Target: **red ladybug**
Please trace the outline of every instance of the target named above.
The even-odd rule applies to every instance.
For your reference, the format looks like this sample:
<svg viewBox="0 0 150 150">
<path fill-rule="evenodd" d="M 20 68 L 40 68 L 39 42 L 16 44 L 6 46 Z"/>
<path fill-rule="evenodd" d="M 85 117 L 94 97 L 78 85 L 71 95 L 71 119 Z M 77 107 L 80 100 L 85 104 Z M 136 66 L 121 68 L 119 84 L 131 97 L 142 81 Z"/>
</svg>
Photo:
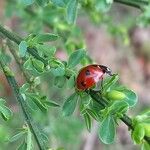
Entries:
<svg viewBox="0 0 150 150">
<path fill-rule="evenodd" d="M 82 91 L 85 90 L 92 88 L 96 83 L 103 79 L 103 75 L 106 73 L 110 75 L 112 75 L 111 70 L 107 67 L 102 65 L 92 64 L 93 65 L 89 65 L 85 67 L 80 70 L 76 80 L 76 83 L 77 89 Z"/>
</svg>

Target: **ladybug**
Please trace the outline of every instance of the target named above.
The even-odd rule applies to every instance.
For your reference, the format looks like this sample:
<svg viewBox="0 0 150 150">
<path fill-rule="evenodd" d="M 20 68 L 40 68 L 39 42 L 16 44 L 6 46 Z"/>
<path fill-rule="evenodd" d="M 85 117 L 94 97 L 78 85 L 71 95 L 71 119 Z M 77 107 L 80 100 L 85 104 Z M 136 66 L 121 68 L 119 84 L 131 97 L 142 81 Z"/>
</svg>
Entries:
<svg viewBox="0 0 150 150">
<path fill-rule="evenodd" d="M 91 64 L 93 65 L 89 65 L 85 67 L 80 70 L 76 80 L 76 86 L 78 90 L 82 91 L 87 90 L 93 87 L 98 82 L 101 80 L 103 80 L 103 76 L 105 73 L 111 76 L 112 76 L 111 69 L 105 66 L 96 64 Z"/>
</svg>

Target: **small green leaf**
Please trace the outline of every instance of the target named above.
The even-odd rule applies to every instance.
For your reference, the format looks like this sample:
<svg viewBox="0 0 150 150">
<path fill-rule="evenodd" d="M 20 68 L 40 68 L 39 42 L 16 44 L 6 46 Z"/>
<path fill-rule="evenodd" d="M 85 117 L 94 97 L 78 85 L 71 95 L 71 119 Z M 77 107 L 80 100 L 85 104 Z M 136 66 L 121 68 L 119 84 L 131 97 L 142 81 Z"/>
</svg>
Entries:
<svg viewBox="0 0 150 150">
<path fill-rule="evenodd" d="M 67 6 L 67 20 L 69 24 L 74 24 L 76 19 L 77 14 L 78 0 L 70 0 Z"/>
<path fill-rule="evenodd" d="M 108 144 L 109 144 L 113 143 L 115 138 L 116 132 L 116 128 L 114 120 L 112 116 L 110 115 L 108 116 L 103 120 L 99 129 L 99 137 L 103 143 Z"/>
<path fill-rule="evenodd" d="M 27 137 L 27 149 L 25 150 L 31 150 L 32 146 L 32 134 L 28 126 Z"/>
<path fill-rule="evenodd" d="M 132 130 L 132 135 L 131 135 L 133 139 L 135 142 L 135 143 L 140 144 L 142 141 L 144 137 L 145 133 L 145 131 L 142 125 L 141 124 L 137 124 L 134 128 L 133 132 Z"/>
<path fill-rule="evenodd" d="M 98 120 L 98 118 L 99 118 L 97 114 L 94 110 L 90 109 L 86 109 L 86 112 L 92 117 L 96 120 Z"/>
<path fill-rule="evenodd" d="M 72 114 L 74 111 L 77 103 L 78 97 L 79 97 L 77 93 L 73 93 L 70 97 L 68 97 L 64 104 L 62 109 L 63 113 L 63 116 L 68 116 L 72 115 Z"/>
<path fill-rule="evenodd" d="M 65 87 L 64 86 L 66 82 L 66 77 L 62 76 L 57 76 L 56 78 L 55 76 L 54 85 L 55 85 L 59 88 Z"/>
<path fill-rule="evenodd" d="M 54 57 L 55 51 L 56 53 L 56 48 L 55 47 L 51 47 L 50 45 L 43 44 L 45 45 L 37 44 L 36 47 L 37 48 L 39 53 L 42 53 L 42 57 L 44 55 L 48 57 L 49 58 Z"/>
<path fill-rule="evenodd" d="M 67 87 L 69 88 L 73 88 L 75 85 L 75 77 L 76 76 L 72 75 L 67 82 Z"/>
<path fill-rule="evenodd" d="M 32 59 L 32 63 L 36 70 L 40 73 L 42 73 L 44 70 L 44 63 L 41 61 L 36 59 Z"/>
<path fill-rule="evenodd" d="M 1 98 L 0 99 L 0 112 L 2 116 L 5 121 L 9 120 L 12 115 L 12 111 L 7 107 L 5 105 L 5 100 Z"/>
<path fill-rule="evenodd" d="M 84 117 L 87 129 L 90 133 L 91 129 L 92 124 L 91 119 L 88 113 L 86 113 L 83 115 Z"/>
<path fill-rule="evenodd" d="M 146 142 L 143 142 L 141 149 L 142 150 L 150 150 L 150 144 Z"/>
<path fill-rule="evenodd" d="M 16 149 L 19 150 L 27 150 L 27 143 L 25 141 Z"/>
<path fill-rule="evenodd" d="M 137 95 L 131 90 L 127 89 L 125 89 L 122 91 L 126 96 L 124 99 L 124 101 L 128 103 L 130 107 L 132 107 L 137 103 L 138 99 Z"/>
<path fill-rule="evenodd" d="M 29 70 L 33 70 L 33 67 L 32 62 L 30 57 L 27 61 L 26 59 L 26 61 L 23 66 L 24 66 L 25 69 Z"/>
<path fill-rule="evenodd" d="M 54 101 L 47 101 L 44 103 L 48 106 L 53 107 L 60 107 L 60 105 Z"/>
<path fill-rule="evenodd" d="M 118 81 L 119 77 L 117 74 L 115 75 L 114 75 L 110 78 L 109 78 L 106 80 L 104 80 L 103 90 L 107 91 L 108 90 Z"/>
<path fill-rule="evenodd" d="M 21 43 L 19 45 L 19 53 L 20 57 L 24 57 L 26 55 L 27 49 L 28 46 L 26 41 L 21 41 Z"/>
<path fill-rule="evenodd" d="M 29 5 L 33 4 L 34 0 L 21 0 L 24 5 Z"/>
<path fill-rule="evenodd" d="M 48 0 L 36 0 L 37 4 L 40 6 L 45 6 L 46 2 L 48 2 Z"/>
<path fill-rule="evenodd" d="M 74 51 L 70 56 L 68 62 L 68 67 L 70 68 L 74 68 L 77 64 L 81 63 L 80 62 L 84 57 L 86 53 L 85 50 L 81 49 Z"/>
<path fill-rule="evenodd" d="M 123 101 L 115 101 L 109 108 L 109 112 L 112 114 L 117 114 L 115 113 L 124 114 L 129 108 L 129 106 L 127 102 Z"/>
<path fill-rule="evenodd" d="M 56 67 L 58 68 L 52 68 L 51 67 L 50 72 L 56 77 L 64 76 L 65 74 L 65 68 L 61 67 Z"/>
<path fill-rule="evenodd" d="M 34 37 L 33 41 L 36 43 L 40 43 L 52 41 L 56 41 L 59 37 L 58 35 L 47 33 L 43 34 L 38 34 L 38 35 Z"/>
<path fill-rule="evenodd" d="M 45 105 L 43 100 L 42 100 L 40 96 L 33 93 L 26 93 L 27 99 L 29 99 L 30 101 L 30 99 L 36 104 L 39 109 L 43 112 L 47 111 L 47 109 L 46 105 Z"/>
<path fill-rule="evenodd" d="M 61 7 L 65 7 L 66 5 L 66 4 L 65 0 L 51 0 L 54 5 Z"/>
<path fill-rule="evenodd" d="M 25 135 L 26 132 L 24 131 L 22 131 L 18 133 L 9 139 L 9 142 L 14 142 L 18 140 L 24 135 Z"/>
<path fill-rule="evenodd" d="M 30 84 L 28 83 L 26 83 L 22 85 L 19 90 L 21 92 L 19 93 L 24 93 L 30 88 Z"/>
</svg>

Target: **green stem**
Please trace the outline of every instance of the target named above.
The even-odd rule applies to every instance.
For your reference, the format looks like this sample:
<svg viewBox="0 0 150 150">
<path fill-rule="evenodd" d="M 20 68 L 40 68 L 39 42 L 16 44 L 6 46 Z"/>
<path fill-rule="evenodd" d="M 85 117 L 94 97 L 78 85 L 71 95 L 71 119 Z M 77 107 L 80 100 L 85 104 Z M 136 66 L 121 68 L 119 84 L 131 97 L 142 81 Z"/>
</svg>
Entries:
<svg viewBox="0 0 150 150">
<path fill-rule="evenodd" d="M 96 91 L 90 90 L 90 94 L 89 92 L 90 95 L 93 99 L 94 100 L 102 106 L 105 107 L 109 104 L 108 103 L 106 100 L 102 99 L 102 98 Z M 133 130 L 134 129 L 132 123 L 132 119 L 125 114 L 124 114 L 122 118 L 120 118 L 129 128 Z M 144 138 L 146 142 L 147 141 L 150 145 L 150 137 L 145 136 Z"/>
<path fill-rule="evenodd" d="M 2 68 L 7 80 L 13 91 L 18 101 L 18 102 L 20 105 L 26 121 L 32 132 L 34 136 L 40 150 L 46 150 L 46 147 L 44 141 L 42 140 L 41 133 L 38 127 L 33 121 L 32 117 L 25 100 L 23 98 L 19 91 L 19 87 L 13 75 L 11 73 L 10 75 L 11 70 L 6 65 L 4 62 L 3 58 L 1 56 L 0 58 L 0 64 Z M 7 71 L 6 69 L 7 67 Z M 8 72 L 9 69 L 9 73 Z"/>
<path fill-rule="evenodd" d="M 147 6 L 149 3 L 149 1 L 145 0 L 146 1 L 138 0 L 114 0 L 114 2 L 115 2 L 127 5 L 133 7 L 137 8 L 142 10 L 143 6 Z"/>
</svg>

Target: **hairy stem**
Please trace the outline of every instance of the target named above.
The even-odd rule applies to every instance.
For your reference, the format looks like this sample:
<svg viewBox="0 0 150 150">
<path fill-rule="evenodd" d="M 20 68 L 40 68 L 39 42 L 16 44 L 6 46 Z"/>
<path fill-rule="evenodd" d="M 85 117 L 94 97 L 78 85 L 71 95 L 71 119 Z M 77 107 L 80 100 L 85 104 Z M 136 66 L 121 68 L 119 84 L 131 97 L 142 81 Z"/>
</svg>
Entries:
<svg viewBox="0 0 150 150">
<path fill-rule="evenodd" d="M 19 91 L 19 87 L 13 75 L 12 75 L 13 73 L 10 74 L 11 70 L 6 65 L 1 55 L 0 57 L 0 64 L 2 68 L 7 80 L 15 95 L 17 99 L 19 104 L 20 104 L 22 111 L 26 121 L 32 132 L 34 136 L 38 146 L 40 150 L 46 150 L 46 147 L 44 141 L 42 139 L 40 130 L 36 124 L 35 124 L 33 120 L 30 112 L 27 105 L 25 100 L 23 98 Z"/>
<path fill-rule="evenodd" d="M 108 103 L 106 100 L 102 99 L 100 95 L 96 92 L 92 90 L 90 90 L 90 94 L 93 99 L 94 100 L 101 105 L 105 107 L 109 104 Z M 132 123 L 132 119 L 125 114 L 124 114 L 122 118 L 120 118 L 129 128 L 133 130 L 134 129 Z M 144 138 L 150 145 L 150 137 L 145 136 Z"/>
</svg>

